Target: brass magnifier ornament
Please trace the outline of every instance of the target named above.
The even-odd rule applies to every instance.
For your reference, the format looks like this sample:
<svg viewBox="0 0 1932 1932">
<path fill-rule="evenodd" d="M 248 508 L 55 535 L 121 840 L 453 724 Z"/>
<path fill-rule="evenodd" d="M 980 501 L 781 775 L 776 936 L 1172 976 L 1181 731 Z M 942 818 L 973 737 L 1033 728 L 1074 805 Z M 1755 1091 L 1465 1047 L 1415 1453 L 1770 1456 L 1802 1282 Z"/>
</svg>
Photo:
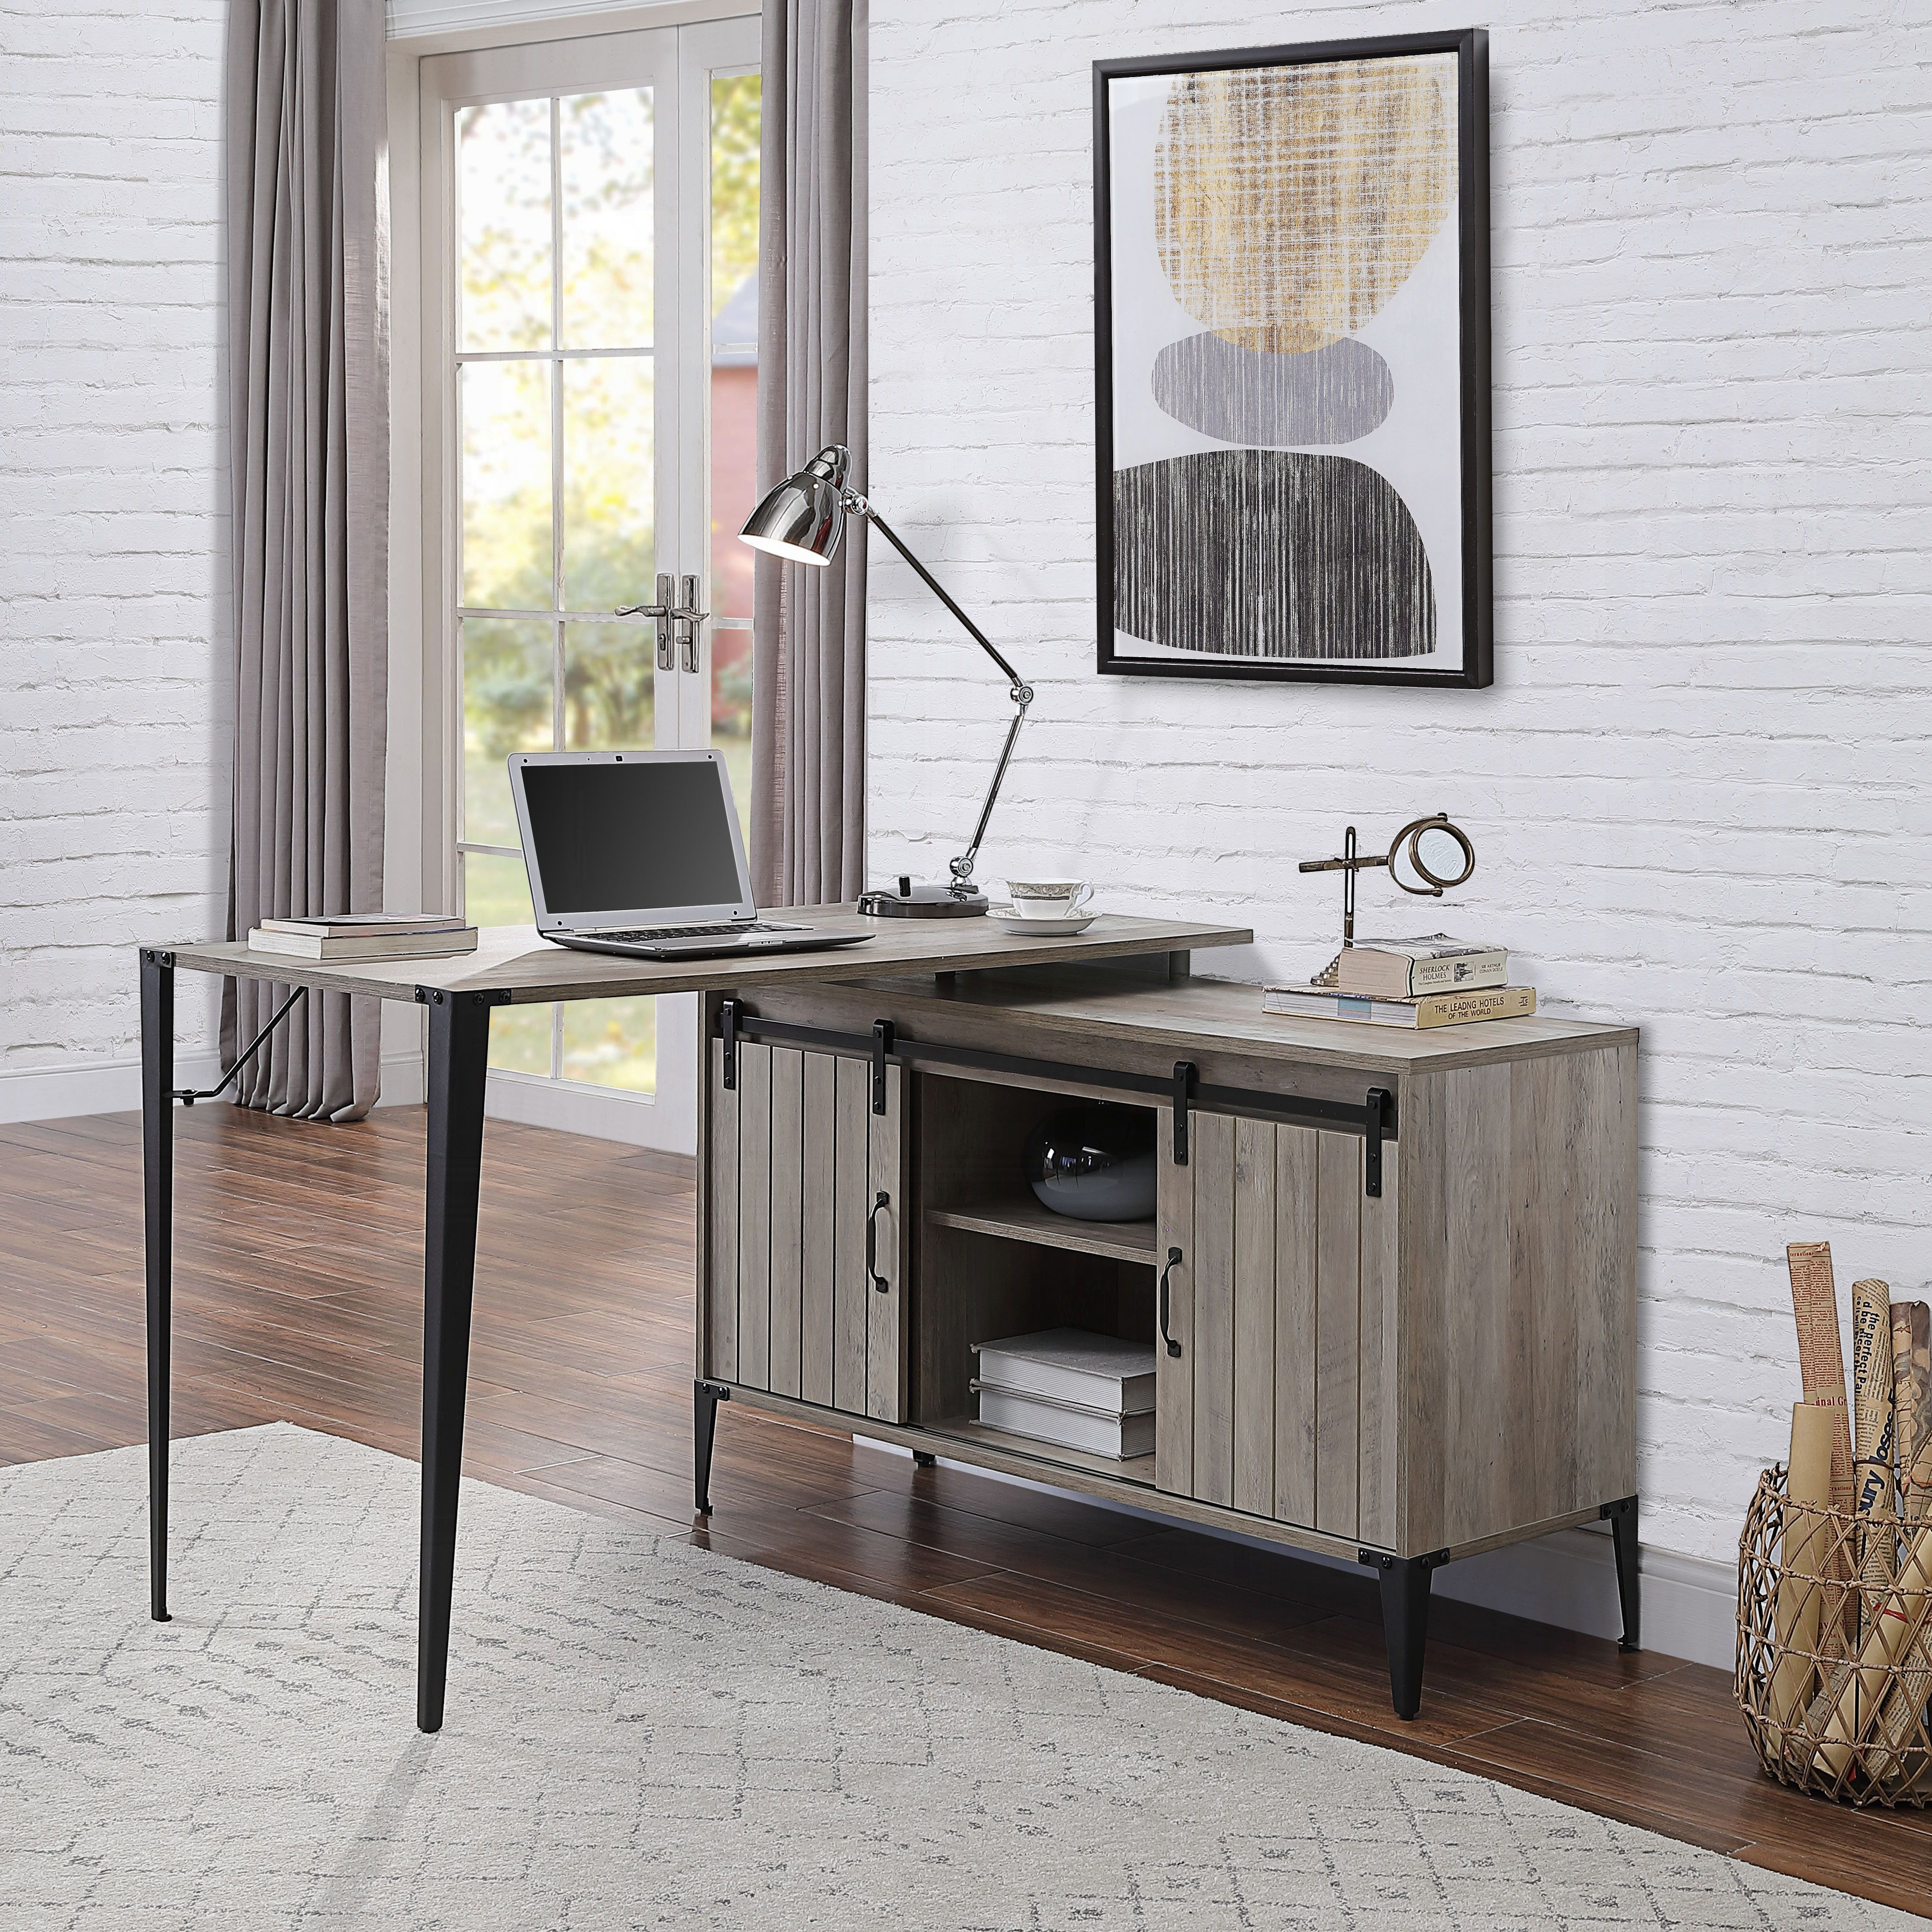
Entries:
<svg viewBox="0 0 1932 1932">
<path fill-rule="evenodd" d="M 1370 868 L 1386 868 L 1394 882 L 1405 892 L 1416 896 L 1440 898 L 1446 890 L 1462 885 L 1472 875 L 1476 864 L 1473 846 L 1467 835 L 1440 812 L 1406 824 L 1395 836 L 1382 855 L 1359 855 L 1355 826 L 1347 826 L 1342 856 L 1300 862 L 1298 869 L 1304 874 L 1340 871 L 1344 874 L 1342 949 L 1353 947 L 1357 874 Z M 1310 982 L 1319 987 L 1337 984 L 1340 954 Z M 1405 877 L 1401 866 L 1406 866 L 1414 879 Z"/>
</svg>

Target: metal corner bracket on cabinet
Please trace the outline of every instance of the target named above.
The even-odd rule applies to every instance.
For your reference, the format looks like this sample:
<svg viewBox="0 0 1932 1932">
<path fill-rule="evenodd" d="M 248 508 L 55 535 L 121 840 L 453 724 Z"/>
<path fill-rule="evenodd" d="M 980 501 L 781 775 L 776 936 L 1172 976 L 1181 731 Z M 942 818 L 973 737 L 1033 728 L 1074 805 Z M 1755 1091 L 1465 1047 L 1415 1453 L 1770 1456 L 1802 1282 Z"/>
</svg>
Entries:
<svg viewBox="0 0 1932 1932">
<path fill-rule="evenodd" d="M 716 1031 L 723 1046 L 723 1086 L 729 1091 L 737 1086 L 739 1047 L 746 1040 L 768 1041 L 862 1058 L 870 1063 L 872 1111 L 880 1114 L 886 1111 L 886 1069 L 889 1064 L 986 1072 L 1072 1084 L 1172 1106 L 1175 1165 L 1188 1164 L 1190 1115 L 1202 1111 L 1267 1120 L 1291 1125 L 1360 1134 L 1364 1138 L 1364 1191 L 1373 1198 L 1384 1193 L 1384 1142 L 1399 1137 L 1396 1096 L 1387 1088 L 1370 1086 L 1360 1102 L 1203 1084 L 1193 1062 L 1177 1061 L 1170 1076 L 1140 1074 L 914 1040 L 886 1018 L 875 1021 L 866 1034 L 762 1018 L 734 996 L 718 1003 Z"/>
</svg>

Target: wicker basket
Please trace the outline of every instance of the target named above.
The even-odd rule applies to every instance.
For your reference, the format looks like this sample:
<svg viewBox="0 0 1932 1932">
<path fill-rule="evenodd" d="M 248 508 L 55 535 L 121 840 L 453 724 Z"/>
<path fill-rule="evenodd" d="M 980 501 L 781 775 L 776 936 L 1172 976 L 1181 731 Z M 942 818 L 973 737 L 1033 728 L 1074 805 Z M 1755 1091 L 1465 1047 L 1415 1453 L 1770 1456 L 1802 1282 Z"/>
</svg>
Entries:
<svg viewBox="0 0 1932 1932">
<path fill-rule="evenodd" d="M 1736 1694 L 1764 1768 L 1780 1781 L 1852 1805 L 1927 1807 L 1932 1799 L 1932 1588 L 1922 1587 L 1932 1566 L 1932 1524 L 1907 1526 L 1789 1502 L 1781 1465 L 1761 1476 L 1741 1535 Z"/>
</svg>

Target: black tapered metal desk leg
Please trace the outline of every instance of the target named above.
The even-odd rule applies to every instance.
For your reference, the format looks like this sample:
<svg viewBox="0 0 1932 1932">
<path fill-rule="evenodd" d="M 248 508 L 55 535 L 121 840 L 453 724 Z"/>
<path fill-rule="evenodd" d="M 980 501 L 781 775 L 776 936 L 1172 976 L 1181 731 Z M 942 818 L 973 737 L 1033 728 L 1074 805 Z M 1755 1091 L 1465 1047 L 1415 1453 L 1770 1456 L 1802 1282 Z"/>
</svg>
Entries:
<svg viewBox="0 0 1932 1932">
<path fill-rule="evenodd" d="M 418 1646 L 418 1724 L 422 1731 L 432 1733 L 442 1727 L 447 1668 L 476 1238 L 485 1079 L 491 1009 L 506 1001 L 506 994 L 423 988 L 417 997 L 428 1009 L 422 1534 Z"/>
<path fill-rule="evenodd" d="M 166 1574 L 171 1342 L 172 1196 L 175 961 L 171 952 L 144 948 L 140 955 L 144 1228 L 147 1349 L 152 1618 L 168 1621 Z"/>
</svg>

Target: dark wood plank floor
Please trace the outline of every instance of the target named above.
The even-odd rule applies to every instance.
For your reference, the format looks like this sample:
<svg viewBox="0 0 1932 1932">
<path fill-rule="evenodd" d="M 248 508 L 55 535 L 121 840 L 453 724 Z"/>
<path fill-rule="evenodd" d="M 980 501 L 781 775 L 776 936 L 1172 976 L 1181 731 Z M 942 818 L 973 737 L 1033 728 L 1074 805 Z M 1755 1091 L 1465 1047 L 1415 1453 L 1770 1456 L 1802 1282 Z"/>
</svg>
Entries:
<svg viewBox="0 0 1932 1932">
<path fill-rule="evenodd" d="M 690 1514 L 691 1185 L 672 1163 L 609 1144 L 492 1121 L 488 1133 L 466 1466 L 476 1476 L 617 1517 L 676 1526 L 714 1549 L 1286 1718 L 1462 1768 L 1758 1864 L 1932 1916 L 1932 1814 L 1857 1815 L 1786 1792 L 1757 1772 L 1721 1672 L 1437 1600 L 1421 1718 L 1405 1726 L 1390 1715 L 1373 1583 L 1288 1558 L 861 1448 L 838 1435 L 785 1426 L 731 1404 L 722 1409 L 710 1527 Z M 412 1456 L 418 1446 L 422 1114 L 398 1109 L 346 1129 L 304 1126 L 212 1106 L 178 1115 L 176 1432 L 206 1432 L 284 1418 Z M 138 1121 L 129 1115 L 0 1129 L 0 1462 L 80 1454 L 145 1441 Z"/>
</svg>

